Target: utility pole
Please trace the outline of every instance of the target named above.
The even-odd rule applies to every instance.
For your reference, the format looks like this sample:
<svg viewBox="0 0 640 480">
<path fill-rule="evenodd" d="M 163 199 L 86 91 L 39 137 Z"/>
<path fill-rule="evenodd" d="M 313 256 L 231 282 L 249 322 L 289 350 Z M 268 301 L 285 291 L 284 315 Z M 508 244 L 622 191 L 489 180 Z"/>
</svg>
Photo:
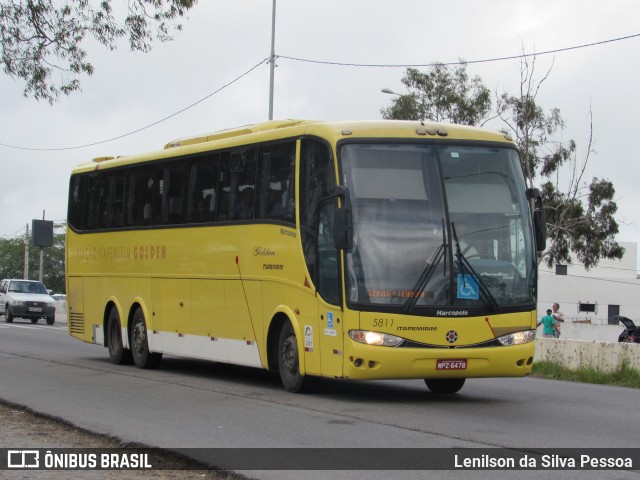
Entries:
<svg viewBox="0 0 640 480">
<path fill-rule="evenodd" d="M 43 248 L 44 247 L 40 246 L 40 255 L 39 262 L 40 260 L 39 267 L 39 281 L 42 282 L 43 280 Z M 43 210 L 43 215 L 42 219 L 44 222 L 45 218 L 45 210 Z"/>
<path fill-rule="evenodd" d="M 273 0 L 272 15 L 272 31 L 271 42 L 270 65 L 270 80 L 269 103 L 269 110 L 268 119 L 271 120 L 273 119 L 273 107 L 274 85 L 275 56 L 275 29 L 276 7 L 276 0 Z"/>
<path fill-rule="evenodd" d="M 24 250 L 24 279 L 28 279 L 29 277 L 29 225 L 27 222 L 26 227 L 25 247 Z"/>
</svg>

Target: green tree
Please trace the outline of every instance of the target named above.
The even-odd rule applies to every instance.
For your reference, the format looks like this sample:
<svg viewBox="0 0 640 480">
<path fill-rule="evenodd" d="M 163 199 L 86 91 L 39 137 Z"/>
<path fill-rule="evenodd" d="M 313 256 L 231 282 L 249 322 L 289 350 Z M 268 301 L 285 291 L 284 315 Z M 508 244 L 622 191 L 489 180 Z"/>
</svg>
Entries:
<svg viewBox="0 0 640 480">
<path fill-rule="evenodd" d="M 53 246 L 43 248 L 43 282 L 46 287 L 57 293 L 65 293 L 65 241 L 64 224 L 55 224 Z M 0 239 L 0 278 L 24 278 L 25 235 L 7 239 Z M 40 248 L 29 245 L 29 279 L 37 280 L 39 276 L 40 254 Z"/>
<path fill-rule="evenodd" d="M 56 225 L 58 230 L 62 229 L 62 233 L 55 233 L 53 239 L 53 247 L 43 249 L 43 282 L 47 288 L 52 290 L 56 293 L 66 293 L 65 278 L 65 246 L 66 236 L 63 229 L 64 224 Z M 36 257 L 35 278 L 38 278 L 39 268 L 39 248 L 33 248 Z M 33 259 L 33 254 L 29 256 Z"/>
<path fill-rule="evenodd" d="M 81 45 L 89 36 L 110 50 L 114 50 L 119 39 L 127 36 L 131 51 L 149 51 L 154 38 L 163 41 L 171 40 L 171 30 L 181 30 L 181 24 L 176 21 L 195 5 L 197 0 L 128 0 L 122 18 L 115 18 L 111 0 L 96 2 L 81 0 L 54 1 L 50 0 L 1 0 L 0 7 L 1 66 L 7 75 L 25 81 L 24 95 L 45 100 L 52 104 L 59 99 L 61 94 L 68 95 L 80 89 L 80 76 L 93 74 L 94 68 L 88 61 L 86 51 Z"/>
<path fill-rule="evenodd" d="M 491 95 L 489 90 L 482 82 L 479 76 L 470 77 L 467 71 L 467 65 L 463 62 L 452 70 L 441 63 L 435 64 L 428 72 L 422 72 L 413 68 L 408 68 L 401 82 L 407 87 L 409 93 L 394 99 L 391 106 L 380 110 L 384 119 L 441 121 L 468 125 L 477 125 L 489 113 L 491 106 Z"/>
<path fill-rule="evenodd" d="M 527 181 L 530 186 L 540 185 L 547 221 L 547 248 L 540 259 L 550 267 L 557 263 L 572 264 L 572 252 L 587 270 L 596 266 L 601 258 L 621 259 L 625 250 L 616 242 L 615 237 L 619 230 L 615 215 L 618 207 L 614 199 L 615 190 L 611 181 L 594 177 L 587 183 L 584 179 L 589 161 L 592 154 L 593 123 L 591 122 L 586 151 L 580 159 L 574 139 L 567 142 L 558 141 L 566 125 L 558 109 L 554 108 L 547 113 L 536 101 L 539 90 L 549 76 L 552 67 L 537 81 L 535 74 L 535 55 L 532 59 L 522 56 L 520 90 L 518 95 L 502 94 L 497 97 L 496 113 L 506 126 L 505 132 L 514 137 L 520 152 Z"/>
<path fill-rule="evenodd" d="M 18 237 L 6 239 L 0 239 L 0 278 L 22 278 L 24 270 L 24 258 L 25 248 L 24 241 L 25 241 L 24 237 Z"/>
<path fill-rule="evenodd" d="M 572 252 L 589 269 L 597 264 L 601 258 L 622 258 L 625 250 L 614 240 L 619 228 L 615 216 L 617 205 L 613 199 L 615 190 L 611 181 L 594 178 L 588 184 L 583 180 L 592 150 L 592 127 L 587 150 L 581 161 L 578 157 L 576 142 L 572 140 L 565 142 L 560 141 L 565 124 L 557 107 L 547 112 L 536 101 L 539 90 L 551 72 L 551 67 L 539 81 L 535 76 L 535 57 L 531 60 L 522 55 L 520 92 L 516 95 L 505 93 L 497 95 L 494 117 L 503 120 L 503 131 L 513 137 L 519 149 L 528 186 L 539 186 L 542 193 L 547 220 L 547 248 L 539 260 L 551 266 L 557 263 L 570 264 Z M 469 77 L 465 63 L 452 70 L 442 64 L 435 64 L 427 73 L 408 68 L 402 81 L 410 92 L 394 99 L 391 106 L 381 109 L 382 117 L 390 119 L 446 121 L 469 125 L 478 125 L 487 118 L 492 108 L 489 92 L 479 77 Z M 561 185 L 561 172 L 568 172 L 569 181 Z"/>
</svg>

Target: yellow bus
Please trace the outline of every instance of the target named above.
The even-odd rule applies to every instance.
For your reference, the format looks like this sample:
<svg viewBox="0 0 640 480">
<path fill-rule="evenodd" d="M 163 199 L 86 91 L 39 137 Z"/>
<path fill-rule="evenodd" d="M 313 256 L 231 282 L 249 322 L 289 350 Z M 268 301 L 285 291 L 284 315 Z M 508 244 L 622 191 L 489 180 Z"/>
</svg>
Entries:
<svg viewBox="0 0 640 480">
<path fill-rule="evenodd" d="M 456 393 L 469 377 L 524 376 L 531 372 L 536 324 L 537 251 L 544 247 L 544 226 L 538 190 L 526 189 L 520 158 L 513 142 L 503 134 L 463 126 L 405 121 L 332 122 L 289 120 L 274 121 L 172 141 L 159 151 L 138 155 L 100 158 L 76 167 L 70 177 L 66 255 L 66 278 L 70 336 L 106 347 L 113 364 L 135 363 L 138 368 L 155 368 L 164 354 L 256 367 L 278 372 L 285 390 L 301 392 L 320 377 L 351 379 L 423 379 L 434 393 Z"/>
</svg>

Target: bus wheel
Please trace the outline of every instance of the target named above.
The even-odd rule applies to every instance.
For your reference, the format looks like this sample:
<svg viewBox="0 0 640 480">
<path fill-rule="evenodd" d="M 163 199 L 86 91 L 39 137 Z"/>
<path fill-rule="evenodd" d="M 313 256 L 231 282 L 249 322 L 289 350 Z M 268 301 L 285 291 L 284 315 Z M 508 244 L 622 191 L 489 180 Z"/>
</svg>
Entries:
<svg viewBox="0 0 640 480">
<path fill-rule="evenodd" d="M 107 345 L 111 362 L 118 365 L 130 364 L 132 359 L 131 355 L 131 351 L 124 348 L 122 340 L 122 333 L 120 320 L 118 312 L 116 308 L 113 306 L 109 314 L 107 325 Z"/>
<path fill-rule="evenodd" d="M 139 368 L 144 369 L 149 369 L 156 368 L 159 364 L 162 358 L 162 353 L 153 353 L 149 351 L 146 326 L 143 312 L 139 307 L 135 313 L 132 321 L 131 330 L 131 346 L 134 364 Z"/>
<path fill-rule="evenodd" d="M 309 388 L 312 379 L 304 376 L 300 374 L 299 363 L 299 354 L 295 332 L 290 322 L 287 321 L 282 327 L 279 338 L 278 347 L 278 364 L 281 381 L 285 390 L 294 393 L 301 393 Z"/>
<path fill-rule="evenodd" d="M 464 384 L 466 379 L 459 379 L 425 379 L 425 382 L 430 391 L 435 394 L 452 394 L 456 393 L 461 389 Z"/>
</svg>

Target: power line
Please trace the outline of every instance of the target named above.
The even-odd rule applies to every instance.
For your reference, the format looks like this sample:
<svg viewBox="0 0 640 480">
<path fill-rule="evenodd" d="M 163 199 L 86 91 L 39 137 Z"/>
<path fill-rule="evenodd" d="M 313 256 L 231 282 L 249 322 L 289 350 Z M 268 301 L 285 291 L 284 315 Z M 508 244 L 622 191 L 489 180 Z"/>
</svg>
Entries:
<svg viewBox="0 0 640 480">
<path fill-rule="evenodd" d="M 202 98 L 183 108 L 175 112 L 147 125 L 129 132 L 111 138 L 82 145 L 63 147 L 35 148 L 11 145 L 0 142 L 0 146 L 14 149 L 30 151 L 60 151 L 80 149 L 98 145 L 106 143 L 126 137 L 135 134 L 159 124 L 184 112 L 199 104 L 228 87 L 235 83 L 269 60 L 269 58 L 265 58 L 245 72 L 226 84 Z"/>
<path fill-rule="evenodd" d="M 568 277 L 579 278 L 589 280 L 593 280 L 601 282 L 613 283 L 633 285 L 636 286 L 640 286 L 640 281 L 627 281 L 619 279 L 618 280 L 614 279 L 598 277 L 590 277 L 578 275 L 571 274 L 563 275 L 563 276 Z M 558 276 L 556 275 L 547 275 L 541 274 L 540 279 L 545 277 Z"/>
<path fill-rule="evenodd" d="M 248 70 L 231 81 L 197 101 L 175 112 L 147 125 L 129 132 L 110 138 L 86 144 L 76 146 L 39 148 L 18 146 L 0 142 L 0 146 L 19 150 L 32 151 L 60 151 L 80 149 L 103 144 L 135 134 L 159 124 L 184 112 L 199 104 L 233 84 L 263 64 L 271 61 L 270 56 L 259 62 Z M 535 53 L 476 60 L 463 61 L 467 64 L 489 63 L 547 54 L 564 52 L 640 37 L 640 33 L 607 40 Z M 287 56 L 279 55 L 275 57 L 295 61 L 319 64 L 340 66 L 386 68 L 431 67 L 438 63 L 420 64 L 370 64 L 348 63 L 307 59 Z M 457 65 L 464 62 L 458 61 L 454 62 L 439 63 L 446 66 Z"/>
<path fill-rule="evenodd" d="M 616 42 L 633 38 L 640 37 L 640 33 L 631 35 L 585 44 L 533 53 L 508 56 L 485 59 L 466 61 L 447 62 L 445 63 L 437 62 L 425 64 L 374 64 L 346 63 L 334 61 L 326 61 L 279 55 L 276 57 L 295 61 L 327 65 L 376 68 L 396 68 L 419 67 L 432 67 L 438 65 L 450 66 L 459 65 L 463 63 L 470 64 L 488 63 L 509 60 L 517 59 L 525 57 L 538 56 L 563 52 L 590 47 Z"/>
<path fill-rule="evenodd" d="M 18 234 L 25 231 L 25 227 L 21 228 L 12 234 L 10 235 L 2 235 L 1 237 L 4 239 L 11 239 L 15 238 Z"/>
</svg>

